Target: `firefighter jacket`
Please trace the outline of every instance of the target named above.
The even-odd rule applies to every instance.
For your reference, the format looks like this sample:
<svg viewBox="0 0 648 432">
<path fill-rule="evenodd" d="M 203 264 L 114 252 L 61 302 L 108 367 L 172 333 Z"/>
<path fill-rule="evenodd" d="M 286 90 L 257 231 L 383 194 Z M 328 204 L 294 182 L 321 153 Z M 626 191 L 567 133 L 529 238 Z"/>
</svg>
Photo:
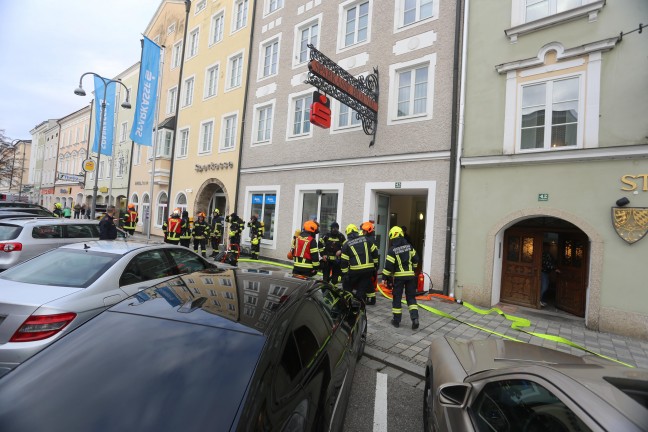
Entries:
<svg viewBox="0 0 648 432">
<path fill-rule="evenodd" d="M 253 240 L 258 239 L 257 244 L 259 240 L 260 241 L 263 236 L 264 228 L 264 223 L 257 220 L 253 220 L 253 221 L 248 222 L 248 226 L 250 229 L 250 233 L 249 233 L 251 241 L 254 245 L 255 244 Z"/>
<path fill-rule="evenodd" d="M 349 236 L 346 242 L 342 245 L 341 252 L 341 268 L 343 274 L 351 273 L 372 272 L 377 268 L 379 258 L 378 249 L 375 244 L 371 243 L 366 237 L 352 232 Z"/>
<path fill-rule="evenodd" d="M 130 210 L 126 212 L 122 218 L 122 224 L 125 229 L 130 230 L 134 230 L 138 221 L 138 213 L 135 211 Z"/>
<path fill-rule="evenodd" d="M 329 260 L 336 260 L 336 254 L 341 248 L 346 239 L 344 235 L 340 232 L 333 234 L 329 232 L 325 235 L 319 239 L 320 251 L 320 255 L 328 257 Z"/>
<path fill-rule="evenodd" d="M 169 240 L 179 240 L 182 229 L 182 219 L 178 217 L 169 217 L 167 221 L 164 222 L 162 229 L 165 234 L 165 238 Z"/>
<path fill-rule="evenodd" d="M 230 233 L 229 232 L 230 237 L 234 237 L 239 236 L 243 230 L 245 226 L 244 222 L 240 217 L 232 218 L 228 216 L 225 220 L 230 223 L 229 229 Z"/>
<path fill-rule="evenodd" d="M 212 216 L 210 222 L 210 232 L 212 237 L 215 237 L 222 238 L 223 232 L 223 217 L 219 215 L 215 216 Z"/>
<path fill-rule="evenodd" d="M 295 268 L 310 270 L 317 270 L 319 267 L 319 249 L 317 241 L 313 233 L 306 231 L 302 231 L 295 239 L 295 245 L 293 255 L 293 264 Z"/>
<path fill-rule="evenodd" d="M 63 217 L 63 213 L 61 209 L 57 208 L 56 207 L 53 211 L 54 215 L 59 218 L 61 218 Z"/>
<path fill-rule="evenodd" d="M 198 219 L 198 220 L 194 222 L 192 233 L 194 239 L 204 239 L 209 237 L 210 232 L 210 228 L 206 221 Z"/>
<path fill-rule="evenodd" d="M 415 278 L 415 274 L 414 270 L 419 261 L 419 258 L 414 249 L 403 237 L 398 237 L 393 240 L 386 257 L 384 267 L 382 274 L 387 277 L 401 278 L 404 279 Z"/>
<path fill-rule="evenodd" d="M 185 239 L 186 240 L 191 238 L 192 234 L 192 226 L 191 220 L 187 217 L 183 217 L 181 220 L 181 233 L 179 238 L 181 239 Z"/>
</svg>

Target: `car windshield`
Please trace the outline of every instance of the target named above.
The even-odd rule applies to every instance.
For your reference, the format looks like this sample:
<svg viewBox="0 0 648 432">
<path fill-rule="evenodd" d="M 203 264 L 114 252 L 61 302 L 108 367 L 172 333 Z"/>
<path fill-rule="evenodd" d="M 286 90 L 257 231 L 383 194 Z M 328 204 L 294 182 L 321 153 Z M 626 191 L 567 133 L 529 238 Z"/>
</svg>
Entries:
<svg viewBox="0 0 648 432">
<path fill-rule="evenodd" d="M 93 251 L 87 251 L 63 249 L 55 249 L 9 269 L 2 273 L 0 278 L 17 282 L 53 286 L 62 286 L 80 288 L 88 287 L 120 258 L 120 256 Z"/>
<path fill-rule="evenodd" d="M 16 239 L 22 230 L 22 227 L 14 225 L 4 224 L 0 224 L 0 240 L 11 240 Z"/>
<path fill-rule="evenodd" d="M 265 337 L 207 326 L 108 311 L 88 322 L 3 377 L 0 388 L 0 431 L 66 430 L 75 431 L 224 431 L 231 430 L 241 403 L 256 367 Z M 38 415 L 34 415 L 34 408 L 38 406 Z"/>
</svg>

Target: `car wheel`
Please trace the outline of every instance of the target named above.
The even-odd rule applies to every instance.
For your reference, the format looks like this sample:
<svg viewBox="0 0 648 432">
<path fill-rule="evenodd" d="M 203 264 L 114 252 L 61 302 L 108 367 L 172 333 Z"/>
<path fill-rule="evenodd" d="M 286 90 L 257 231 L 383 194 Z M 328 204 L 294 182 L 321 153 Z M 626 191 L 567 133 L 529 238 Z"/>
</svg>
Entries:
<svg viewBox="0 0 648 432">
<path fill-rule="evenodd" d="M 432 408 L 433 402 L 432 375 L 432 371 L 431 369 L 427 375 L 424 390 L 424 404 L 423 411 L 424 431 L 429 432 L 433 432 L 436 430 L 434 426 L 433 415 L 433 410 Z"/>
<path fill-rule="evenodd" d="M 367 323 L 365 322 L 364 328 L 361 334 L 360 339 L 360 345 L 358 350 L 358 354 L 357 358 L 359 359 L 363 356 L 366 344 L 367 334 Z"/>
</svg>

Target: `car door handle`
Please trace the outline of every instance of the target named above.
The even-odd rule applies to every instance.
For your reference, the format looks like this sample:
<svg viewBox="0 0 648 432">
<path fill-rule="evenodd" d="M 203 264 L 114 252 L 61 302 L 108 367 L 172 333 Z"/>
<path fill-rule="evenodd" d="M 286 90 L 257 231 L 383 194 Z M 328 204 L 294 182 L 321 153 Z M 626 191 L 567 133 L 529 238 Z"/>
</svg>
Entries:
<svg viewBox="0 0 648 432">
<path fill-rule="evenodd" d="M 104 301 L 104 306 L 110 306 L 115 304 L 121 300 L 121 296 L 119 295 L 113 295 L 106 297 L 102 300 Z"/>
</svg>

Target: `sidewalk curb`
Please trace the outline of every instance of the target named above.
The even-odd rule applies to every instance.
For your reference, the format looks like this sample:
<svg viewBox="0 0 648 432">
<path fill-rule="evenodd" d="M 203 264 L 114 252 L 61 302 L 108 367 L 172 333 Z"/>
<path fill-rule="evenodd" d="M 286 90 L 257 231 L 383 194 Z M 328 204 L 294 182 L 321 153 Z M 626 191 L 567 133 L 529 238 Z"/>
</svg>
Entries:
<svg viewBox="0 0 648 432">
<path fill-rule="evenodd" d="M 416 377 L 422 380 L 425 380 L 425 370 L 424 368 L 414 364 L 388 353 L 383 352 L 367 345 L 365 346 L 364 355 L 369 358 L 383 363 L 405 373 Z"/>
</svg>

